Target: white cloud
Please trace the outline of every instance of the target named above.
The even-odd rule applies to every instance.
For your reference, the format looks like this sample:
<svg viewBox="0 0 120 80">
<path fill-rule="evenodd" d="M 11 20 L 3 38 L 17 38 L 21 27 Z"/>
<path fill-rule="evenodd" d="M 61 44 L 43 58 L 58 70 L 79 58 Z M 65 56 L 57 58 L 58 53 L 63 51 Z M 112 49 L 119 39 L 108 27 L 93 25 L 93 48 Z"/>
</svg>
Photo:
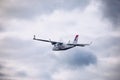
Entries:
<svg viewBox="0 0 120 80">
<path fill-rule="evenodd" d="M 40 15 L 35 17 L 35 18 L 28 20 L 18 19 L 16 18 L 10 19 L 7 26 L 9 25 L 8 30 L 11 31 L 7 33 L 9 34 L 10 32 L 13 36 L 14 35 L 24 38 L 22 37 L 29 38 L 30 40 L 31 35 L 35 34 L 39 34 L 39 36 L 43 38 L 47 38 L 49 37 L 54 39 L 55 38 L 59 38 L 65 36 L 65 37 L 69 35 L 69 36 L 77 34 L 80 34 L 80 38 L 91 38 L 88 36 L 92 36 L 90 37 L 94 38 L 106 35 L 108 31 L 106 26 L 107 26 L 105 22 L 101 21 L 100 16 L 100 14 L 98 14 L 98 8 L 94 4 L 96 3 L 93 3 L 87 7 L 84 11 L 80 11 L 79 9 L 71 10 L 73 11 L 56 10 L 51 14 L 47 15 Z M 104 34 L 105 32 L 106 34 Z"/>
</svg>

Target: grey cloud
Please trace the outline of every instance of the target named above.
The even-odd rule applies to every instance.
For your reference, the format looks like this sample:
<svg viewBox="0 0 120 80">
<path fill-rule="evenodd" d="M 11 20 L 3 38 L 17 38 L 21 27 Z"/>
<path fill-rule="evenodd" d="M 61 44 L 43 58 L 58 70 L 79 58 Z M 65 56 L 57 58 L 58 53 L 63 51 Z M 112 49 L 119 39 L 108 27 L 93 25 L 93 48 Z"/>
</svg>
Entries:
<svg viewBox="0 0 120 80">
<path fill-rule="evenodd" d="M 3 69 L 4 68 L 2 64 L 0 64 L 0 69 Z"/>
<path fill-rule="evenodd" d="M 0 73 L 0 77 L 5 77 L 6 75 L 4 73 Z"/>
<path fill-rule="evenodd" d="M 4 29 L 5 25 L 4 27 L 3 24 L 0 19 L 0 32 L 1 32 L 5 31 L 5 27 Z"/>
<path fill-rule="evenodd" d="M 107 50 L 108 51 L 112 49 L 113 47 L 120 48 L 120 44 L 119 40 L 120 42 L 120 37 L 118 36 L 119 37 L 115 36 L 108 36 L 104 37 L 105 36 L 101 37 L 100 37 L 95 40 L 92 44 L 91 48 L 95 51 L 101 52 L 101 55 L 103 53 L 104 55 L 104 52 L 102 52 Z M 111 52 L 118 53 L 119 51 L 118 52 L 114 51 L 116 52 L 113 51 Z M 119 48 L 118 50 L 120 50 Z M 118 35 L 118 34 L 117 33 L 117 35 Z"/>
<path fill-rule="evenodd" d="M 2 71 L 4 68 L 3 64 L 0 63 L 0 77 L 1 77 L 5 76 L 6 75 L 2 73 Z"/>
<path fill-rule="evenodd" d="M 23 63 L 26 66 L 30 65 L 36 67 L 36 70 L 38 70 L 38 73 L 40 69 L 40 74 L 36 74 L 40 76 L 40 80 L 42 78 L 44 80 L 50 79 L 52 80 L 52 74 L 53 74 L 59 70 L 59 69 L 68 67 L 68 69 L 76 69 L 82 67 L 89 66 L 91 64 L 95 64 L 97 63 L 97 59 L 95 55 L 94 55 L 90 52 L 83 50 L 79 49 L 79 50 L 74 48 L 75 50 L 71 51 L 73 50 L 66 52 L 68 53 L 64 52 L 61 52 L 59 56 L 55 56 L 55 54 L 49 51 L 50 50 L 44 47 L 44 49 L 41 48 L 41 46 L 37 47 L 33 45 L 32 45 L 34 41 L 30 42 L 25 40 L 22 40 L 18 38 L 12 37 L 8 37 L 10 38 L 5 38 L 2 42 L 5 44 L 2 47 L 4 48 L 2 49 L 9 50 L 7 53 L 7 54 L 5 59 L 9 59 L 9 57 L 11 57 L 10 59 L 14 60 L 19 62 L 19 61 Z M 30 77 L 28 74 L 28 72 L 23 70 L 18 71 L 14 70 L 14 66 L 11 71 L 14 72 L 13 77 L 15 77 L 26 78 L 26 79 Z M 52 48 L 50 47 L 49 47 L 50 49 Z M 30 72 L 29 74 L 31 74 Z M 9 55 L 11 56 L 8 56 Z M 8 62 L 9 64 L 9 61 Z"/>
<path fill-rule="evenodd" d="M 11 49 L 10 50 L 10 52 L 7 52 L 12 56 L 12 60 L 18 61 L 16 60 L 18 60 L 23 63 L 27 63 L 24 65 L 29 65 L 33 66 L 33 65 L 37 68 L 35 69 L 41 72 L 39 73 L 41 73 L 39 78 L 45 80 L 51 79 L 52 80 L 51 76 L 60 69 L 62 68 L 73 69 L 80 69 L 81 67 L 85 67 L 91 65 L 91 64 L 94 65 L 97 63 L 97 59 L 96 55 L 95 55 L 91 52 L 87 50 L 85 49 L 87 48 L 76 48 L 66 51 L 58 53 L 60 55 L 58 56 L 54 56 L 56 55 L 48 50 L 52 48 L 50 46 L 49 49 L 48 49 L 44 47 L 44 49 L 40 47 L 42 46 L 36 47 L 36 45 L 32 45 L 34 41 L 28 41 L 13 37 L 8 37 L 10 38 L 6 38 L 2 41 L 4 44 L 4 46 L 0 46 L 7 50 Z M 116 37 L 111 37 L 109 38 L 102 38 L 105 43 L 102 44 L 101 41 L 97 41 L 100 42 L 102 45 L 99 47 L 97 44 L 96 49 L 94 49 L 92 47 L 92 50 L 96 50 L 99 52 L 99 50 L 97 50 L 98 49 L 101 47 L 103 48 L 100 51 L 102 54 L 102 51 L 107 51 L 111 50 L 111 46 L 114 47 L 116 46 L 119 47 L 119 40 L 120 38 Z M 111 80 L 113 79 L 115 80 L 116 78 L 116 80 L 120 77 L 116 74 L 119 74 L 119 67 L 120 66 L 116 65 L 115 66 L 112 70 L 111 68 L 109 69 L 111 77 Z M 31 76 L 28 76 L 27 72 L 23 70 L 19 71 L 14 71 L 14 69 L 11 71 L 15 72 L 14 76 L 12 77 L 18 77 L 27 79 Z M 17 52 L 13 52 L 16 54 L 11 54 L 13 50 L 17 50 Z M 110 53 L 119 53 L 119 51 L 113 51 Z M 104 77 L 105 80 L 109 79 L 109 77 Z M 90 46 L 94 46 L 94 42 L 93 44 Z M 17 54 L 17 58 L 15 60 L 15 58 Z M 10 56 L 6 56 L 7 58 Z M 30 47 L 31 45 L 31 49 Z M 107 54 L 106 52 L 105 54 Z"/>
<path fill-rule="evenodd" d="M 116 64 L 118 65 L 114 65 L 114 67 L 108 69 L 108 76 L 105 76 L 105 80 L 119 80 L 120 78 L 120 64 Z"/>
<path fill-rule="evenodd" d="M 0 65 L 1 69 L 0 67 L 0 80 L 13 80 L 12 77 L 14 78 L 18 77 L 16 78 L 27 78 L 28 77 L 26 72 L 24 71 L 17 71 L 13 70 L 13 68 L 12 67 L 1 64 Z M 9 63 L 10 62 L 6 63 L 9 64 Z M 15 80 L 16 80 L 16 79 L 15 78 Z"/>
<path fill-rule="evenodd" d="M 0 26 L 0 32 L 3 32 L 4 31 L 3 27 Z"/>
<path fill-rule="evenodd" d="M 11 58 L 15 58 L 13 59 L 17 58 L 21 58 L 26 57 L 29 53 L 29 56 L 30 56 L 29 52 L 30 53 L 31 50 L 32 53 L 31 49 L 32 51 L 31 47 L 33 46 L 32 41 L 33 43 L 32 39 L 30 40 L 23 40 L 19 38 L 13 37 L 5 37 L 5 38 L 1 40 L 0 47 L 0 57 L 7 60 Z M 30 49 L 30 50 L 26 50 L 29 49 Z"/>
<path fill-rule="evenodd" d="M 119 76 L 120 72 L 120 60 L 119 62 L 120 58 L 120 37 L 111 36 L 109 37 L 105 37 L 107 38 L 103 37 L 100 41 L 100 39 L 96 41 L 100 42 L 100 45 L 96 44 L 98 45 L 94 45 L 95 48 L 92 49 L 96 51 L 100 53 L 99 54 L 103 55 L 106 59 L 109 58 L 115 58 L 116 62 L 117 60 L 116 64 L 112 65 L 113 66 L 115 67 L 108 66 L 110 67 L 106 67 L 105 72 L 103 69 L 103 73 L 109 74 L 107 75 L 103 75 L 102 79 L 103 77 L 103 80 L 119 80 L 120 78 L 120 74 Z"/>
<path fill-rule="evenodd" d="M 1 9 L 2 11 L 4 16 L 11 17 L 27 18 L 31 18 L 37 15 L 38 15 L 46 13 L 50 13 L 57 9 L 70 10 L 77 8 L 83 9 L 89 4 L 90 0 L 68 0 L 70 1 L 66 0 L 33 0 L 35 1 L 31 0 L 8 0 L 10 1 L 6 0 L 4 1 L 2 1 L 1 5 L 2 3 Z"/>
<path fill-rule="evenodd" d="M 3 39 L 2 42 L 1 46 L 5 49 L 19 49 L 23 48 L 27 46 L 29 46 L 29 42 L 30 41 L 26 41 L 19 38 L 13 37 L 7 37 Z M 27 43 L 28 45 L 26 45 Z"/>
<path fill-rule="evenodd" d="M 112 38 L 112 45 L 109 46 L 113 47 L 108 49 L 112 51 L 110 53 L 109 51 L 110 57 L 114 57 L 117 61 L 118 60 L 116 64 L 115 64 L 113 68 L 109 68 L 111 69 L 109 70 L 110 72 L 109 71 L 110 76 L 111 77 L 107 77 L 107 80 L 119 80 L 120 78 L 120 41 L 119 43 L 120 39 L 119 37 L 114 37 L 116 38 Z"/>
<path fill-rule="evenodd" d="M 46 80 L 50 79 L 52 80 L 51 76 L 60 69 L 62 68 L 73 69 L 80 69 L 81 67 L 85 67 L 91 65 L 95 65 L 97 62 L 98 64 L 97 59 L 96 55 L 95 55 L 91 52 L 87 50 L 85 49 L 87 48 L 76 48 L 66 51 L 58 53 L 60 55 L 58 56 L 54 56 L 56 55 L 48 50 L 52 48 L 50 46 L 49 49 L 48 49 L 44 47 L 44 49 L 40 47 L 42 46 L 36 47 L 36 45 L 32 45 L 34 41 L 28 41 L 13 37 L 8 37 L 10 38 L 6 38 L 2 41 L 4 44 L 4 46 L 0 46 L 7 50 L 11 49 L 10 50 L 10 52 L 7 52 L 12 56 L 12 60 L 19 61 L 23 63 L 27 63 L 24 65 L 29 65 L 33 66 L 33 64 L 36 68 L 36 70 L 40 71 L 40 79 Z M 91 48 L 93 49 L 91 50 L 96 50 L 99 52 L 98 48 L 102 47 L 102 49 L 100 51 L 102 54 L 102 51 L 107 51 L 111 50 L 111 47 L 119 47 L 119 40 L 120 38 L 116 37 L 112 37 L 108 38 L 102 38 L 105 43 L 105 45 L 103 42 L 103 45 L 99 40 L 100 44 L 102 44 L 100 47 L 97 44 L 96 49 L 95 49 Z M 120 66 L 116 65 L 115 66 L 112 70 L 111 68 L 109 69 L 111 77 L 111 80 L 113 79 L 115 80 L 119 79 L 119 76 L 116 74 L 119 74 L 119 67 Z M 22 70 L 18 71 L 14 71 L 14 69 L 13 68 L 13 72 L 15 72 L 14 77 L 18 77 L 27 79 L 28 78 L 31 76 L 28 76 L 27 71 Z M 114 54 L 115 53 L 119 54 L 119 51 L 113 51 L 110 53 Z M 11 54 L 13 50 L 17 50 L 17 52 L 13 52 L 16 54 Z M 105 80 L 109 79 L 109 77 L 104 77 Z M 94 46 L 94 42 L 93 44 L 90 46 Z M 7 58 L 10 56 L 6 56 Z M 17 57 L 17 58 L 14 57 L 18 56 Z M 103 53 L 106 54 L 108 53 Z M 30 47 L 31 45 L 31 49 Z M 112 55 L 111 57 L 113 57 Z"/>
<path fill-rule="evenodd" d="M 120 37 L 112 37 L 110 42 L 108 46 L 107 46 L 110 51 L 111 49 L 110 55 L 117 58 L 120 58 L 120 53 L 119 55 L 120 49 Z"/>
<path fill-rule="evenodd" d="M 63 63 L 62 67 L 64 65 L 70 68 L 73 68 L 74 69 L 86 66 L 89 66 L 91 64 L 96 64 L 97 62 L 97 57 L 93 54 L 90 52 L 82 50 L 75 50 L 73 51 L 69 52 L 71 53 L 65 53 L 67 54 L 63 55 L 59 58 L 57 59 L 59 60 L 62 65 Z"/>
<path fill-rule="evenodd" d="M 2 70 L 6 69 L 5 65 L 2 63 L 4 62 L 0 63 L 0 80 L 7 80 L 6 76 L 7 77 L 9 76 Z M 0 60 L 0 62 L 1 62 L 1 61 Z"/>
<path fill-rule="evenodd" d="M 13 76 L 17 77 L 15 76 L 20 77 L 28 77 L 28 74 L 24 71 L 16 71 L 15 75 Z"/>
<path fill-rule="evenodd" d="M 46 55 L 45 53 L 45 49 L 49 50 L 46 48 L 44 48 L 44 49 L 37 45 L 34 46 L 34 42 L 31 38 L 31 40 L 23 40 L 19 38 L 13 37 L 8 37 L 4 38 L 1 42 L 3 43 L 1 44 L 0 45 L 0 49 L 1 47 L 0 54 L 1 52 L 0 56 L 0 61 L 2 57 L 4 60 L 12 60 L 16 62 L 19 61 L 17 62 L 22 62 L 24 65 L 23 66 L 27 66 L 30 65 L 36 67 L 36 66 L 40 67 L 38 68 L 37 69 L 40 74 L 40 75 L 38 74 L 35 76 L 39 75 L 40 79 L 42 78 L 44 80 L 48 80 L 48 79 L 50 80 L 51 76 L 51 73 L 54 71 L 51 71 L 51 67 L 50 65 L 50 69 L 46 67 L 49 67 L 44 65 L 48 65 L 53 63 L 52 62 L 50 58 L 51 58 L 49 53 L 46 52 Z M 8 69 L 6 70 L 10 71 L 9 70 L 13 72 L 13 73 L 10 74 L 14 76 L 11 77 L 16 78 L 16 77 L 21 79 L 23 78 L 28 79 L 31 77 L 27 74 L 32 74 L 27 72 L 29 71 L 23 70 L 16 70 L 16 68 L 14 66 L 10 67 L 8 65 Z M 46 66 L 44 68 L 46 69 L 42 69 L 42 72 L 41 69 L 42 66 Z M 6 77 L 10 78 L 10 76 L 4 76 L 4 78 L 8 78 Z M 18 68 L 20 67 L 21 69 L 22 66 L 19 66 Z M 1 66 L 0 66 L 1 69 L 3 67 Z M 10 64 L 9 61 L 8 62 L 8 64 Z M 1 75 L 2 76 L 3 76 L 2 72 Z M 1 55 L 4 55 L 4 57 L 2 56 Z M 40 73 L 39 71 L 40 69 Z"/>
<path fill-rule="evenodd" d="M 114 24 L 114 25 L 116 29 L 118 25 L 119 28 L 120 22 L 120 0 L 102 0 L 102 10 L 104 17 L 108 19 L 109 20 Z"/>
</svg>

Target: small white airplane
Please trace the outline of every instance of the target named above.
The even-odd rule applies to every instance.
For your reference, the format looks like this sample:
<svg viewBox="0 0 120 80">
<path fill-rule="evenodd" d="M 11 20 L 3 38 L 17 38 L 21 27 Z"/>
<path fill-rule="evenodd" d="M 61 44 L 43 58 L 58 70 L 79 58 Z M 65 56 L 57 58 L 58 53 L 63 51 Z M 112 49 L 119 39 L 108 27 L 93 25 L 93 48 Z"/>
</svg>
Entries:
<svg viewBox="0 0 120 80">
<path fill-rule="evenodd" d="M 53 46 L 54 44 L 53 51 L 56 51 L 67 50 L 77 46 L 83 47 L 87 45 L 90 45 L 92 43 L 88 44 L 77 44 L 78 40 L 78 36 L 80 35 L 76 35 L 74 39 L 73 43 L 68 42 L 67 44 L 66 44 L 62 42 L 58 42 L 49 40 L 39 39 L 38 40 L 35 36 L 35 34 L 33 40 L 43 41 L 46 42 L 50 42 Z"/>
</svg>

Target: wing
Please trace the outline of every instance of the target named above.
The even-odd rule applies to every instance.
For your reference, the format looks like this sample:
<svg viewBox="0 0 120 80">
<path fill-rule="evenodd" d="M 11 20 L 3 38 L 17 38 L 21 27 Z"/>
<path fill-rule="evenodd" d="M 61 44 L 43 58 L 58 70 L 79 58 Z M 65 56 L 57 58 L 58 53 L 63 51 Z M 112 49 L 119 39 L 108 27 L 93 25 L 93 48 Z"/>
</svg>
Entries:
<svg viewBox="0 0 120 80">
<path fill-rule="evenodd" d="M 88 44 L 66 44 L 69 45 L 80 46 L 82 47 L 90 45 L 92 43 Z"/>
<path fill-rule="evenodd" d="M 40 39 L 36 39 L 35 36 L 35 34 L 33 40 L 41 41 L 45 42 L 49 42 L 53 44 L 53 45 L 57 43 L 62 44 L 64 44 L 62 42 L 58 42 L 49 40 Z"/>
</svg>

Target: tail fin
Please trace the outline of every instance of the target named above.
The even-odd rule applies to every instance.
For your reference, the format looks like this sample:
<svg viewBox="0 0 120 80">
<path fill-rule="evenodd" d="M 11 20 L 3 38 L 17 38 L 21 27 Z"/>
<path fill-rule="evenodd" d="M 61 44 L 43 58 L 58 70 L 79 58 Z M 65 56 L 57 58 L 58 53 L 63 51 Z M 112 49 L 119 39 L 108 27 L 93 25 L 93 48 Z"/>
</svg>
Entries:
<svg viewBox="0 0 120 80">
<path fill-rule="evenodd" d="M 74 39 L 73 44 L 77 44 L 79 35 L 76 35 Z"/>
</svg>

